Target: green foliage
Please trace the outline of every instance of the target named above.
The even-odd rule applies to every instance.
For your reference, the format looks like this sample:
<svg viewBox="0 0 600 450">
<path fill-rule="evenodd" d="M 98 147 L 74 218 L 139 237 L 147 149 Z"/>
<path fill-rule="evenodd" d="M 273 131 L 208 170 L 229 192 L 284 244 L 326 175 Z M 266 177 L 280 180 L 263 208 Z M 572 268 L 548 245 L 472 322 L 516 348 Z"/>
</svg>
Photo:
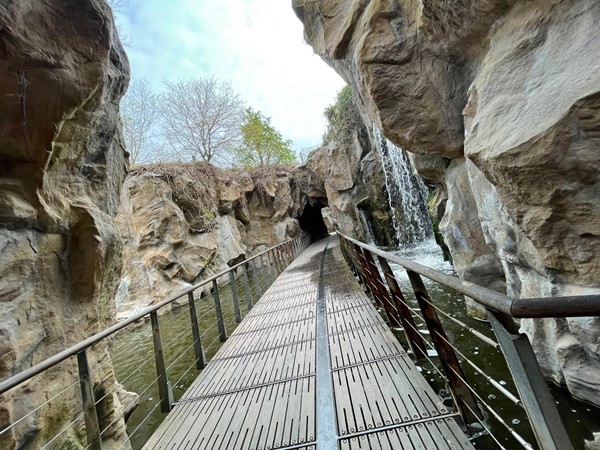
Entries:
<svg viewBox="0 0 600 450">
<path fill-rule="evenodd" d="M 245 115 L 241 128 L 243 139 L 243 145 L 236 151 L 237 155 L 238 163 L 245 167 L 252 167 L 292 163 L 296 161 L 296 157 L 294 152 L 291 147 L 292 142 L 283 138 L 281 134 L 273 128 L 270 122 L 270 118 L 264 116 L 258 111 L 256 111 L 251 108 L 246 108 Z"/>
<path fill-rule="evenodd" d="M 352 136 L 352 130 L 356 128 L 356 124 L 359 118 L 359 112 L 354 97 L 352 87 L 348 85 L 338 92 L 335 103 L 331 104 L 325 109 L 324 114 L 328 121 L 328 126 L 323 138 L 324 145 L 336 140 L 342 144 L 348 144 Z"/>
</svg>

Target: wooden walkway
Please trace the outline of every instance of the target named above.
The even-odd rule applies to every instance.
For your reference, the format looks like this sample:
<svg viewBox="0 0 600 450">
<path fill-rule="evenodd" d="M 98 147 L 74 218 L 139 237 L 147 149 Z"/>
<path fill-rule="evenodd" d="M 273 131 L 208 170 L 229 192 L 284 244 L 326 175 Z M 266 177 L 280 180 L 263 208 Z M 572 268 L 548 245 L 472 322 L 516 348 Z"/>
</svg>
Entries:
<svg viewBox="0 0 600 450">
<path fill-rule="evenodd" d="M 255 450 L 278 449 L 328 450 L 339 449 L 473 449 L 455 421 L 456 415 L 447 410 L 421 375 L 355 280 L 342 258 L 337 239 L 332 237 L 312 245 L 299 256 L 268 290 L 181 399 L 143 449 L 246 449 Z"/>
</svg>

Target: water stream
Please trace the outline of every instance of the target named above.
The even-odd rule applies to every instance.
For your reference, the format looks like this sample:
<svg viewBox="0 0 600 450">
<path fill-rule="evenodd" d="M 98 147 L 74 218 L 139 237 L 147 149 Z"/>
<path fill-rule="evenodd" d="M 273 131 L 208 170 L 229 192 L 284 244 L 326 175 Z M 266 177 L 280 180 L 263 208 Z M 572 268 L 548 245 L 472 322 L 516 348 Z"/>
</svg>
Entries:
<svg viewBox="0 0 600 450">
<path fill-rule="evenodd" d="M 128 420 L 127 427 L 133 449 L 140 450 L 166 416 L 160 410 L 155 368 L 152 330 L 148 322 L 136 328 L 124 330 L 117 335 L 113 344 L 112 357 L 117 378 L 126 390 L 140 394 L 139 405 Z M 189 308 L 185 305 L 159 316 L 163 345 L 169 380 L 172 386 L 175 402 L 182 396 L 199 374 L 195 366 L 195 355 L 192 340 Z M 222 345 L 219 339 L 214 298 L 212 294 L 195 299 L 202 344 L 207 362 L 213 357 Z M 237 326 L 234 310 L 232 292 L 229 284 L 218 287 L 225 325 L 228 336 Z M 273 282 L 272 272 L 258 269 L 257 274 L 262 289 Z M 248 313 L 248 306 L 245 299 L 243 285 L 240 280 L 237 289 L 242 317 Z M 250 270 L 250 286 L 252 298 L 255 303 L 259 297 L 253 282 L 253 275 Z"/>
<path fill-rule="evenodd" d="M 509 400 L 471 367 L 465 360 L 466 357 L 505 388 L 517 394 L 504 358 L 500 351 L 484 343 L 466 330 L 440 314 L 440 318 L 451 341 L 461 352 L 464 356 L 458 355 L 468 380 L 474 387 L 483 400 L 501 415 L 508 425 L 516 431 L 536 448 L 535 439 L 531 431 L 524 410 Z M 584 439 L 592 439 L 592 431 L 600 432 L 600 409 L 572 398 L 566 390 L 550 383 L 549 386 L 576 450 L 584 450 Z M 427 289 L 435 305 L 463 323 L 493 339 L 494 335 L 489 324 L 472 318 L 467 314 L 463 297 L 450 289 L 423 278 Z M 428 240 L 394 252 L 398 255 L 443 272 L 454 275 L 452 265 L 444 260 L 441 252 L 434 240 Z M 511 435 L 503 425 L 486 412 L 486 424 L 503 447 L 509 450 L 523 448 Z M 430 361 L 421 360 L 418 367 L 442 397 L 447 396 L 445 384 Z M 418 308 L 405 270 L 399 266 L 391 265 L 403 292 L 414 309 Z M 490 435 L 486 434 L 473 440 L 475 447 L 482 450 L 500 448 Z M 426 327 L 422 321 L 415 319 L 417 327 L 428 338 Z M 403 331 L 394 330 L 400 342 L 406 343 Z M 432 359 L 436 366 L 440 366 L 436 360 Z"/>
<path fill-rule="evenodd" d="M 382 159 L 385 178 L 387 195 L 398 244 L 401 248 L 405 246 L 421 242 L 433 237 L 433 230 L 427 206 L 428 191 L 421 178 L 413 173 L 412 165 L 406 151 L 396 146 L 390 141 L 384 137 L 380 130 L 374 126 L 373 131 L 376 147 Z"/>
</svg>

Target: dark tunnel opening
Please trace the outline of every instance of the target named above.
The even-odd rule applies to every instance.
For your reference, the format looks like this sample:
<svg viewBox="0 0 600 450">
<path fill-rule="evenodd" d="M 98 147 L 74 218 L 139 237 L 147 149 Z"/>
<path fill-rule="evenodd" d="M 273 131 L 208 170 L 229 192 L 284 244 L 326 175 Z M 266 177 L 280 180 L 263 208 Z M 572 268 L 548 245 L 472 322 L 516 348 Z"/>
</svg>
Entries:
<svg viewBox="0 0 600 450">
<path fill-rule="evenodd" d="M 299 218 L 299 222 L 301 229 L 308 233 L 311 237 L 312 242 L 322 239 L 328 236 L 328 231 L 322 216 L 321 210 L 323 209 L 324 205 L 320 203 L 313 205 L 309 203 L 304 208 L 303 212 Z"/>
</svg>

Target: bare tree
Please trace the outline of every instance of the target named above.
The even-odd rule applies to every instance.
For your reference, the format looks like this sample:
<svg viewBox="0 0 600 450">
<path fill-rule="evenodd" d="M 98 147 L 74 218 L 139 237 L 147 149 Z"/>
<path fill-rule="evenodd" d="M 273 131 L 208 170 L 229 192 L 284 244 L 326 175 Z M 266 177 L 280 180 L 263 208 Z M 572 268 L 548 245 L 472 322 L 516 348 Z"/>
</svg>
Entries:
<svg viewBox="0 0 600 450">
<path fill-rule="evenodd" d="M 200 160 L 214 163 L 218 165 L 225 165 L 229 163 L 229 159 L 242 140 L 240 126 L 244 116 L 244 105 L 229 83 L 221 82 L 212 77 L 173 82 L 165 82 L 165 90 L 163 94 L 161 111 L 166 139 L 177 159 L 185 161 L 196 161 Z"/>
<path fill-rule="evenodd" d="M 121 110 L 126 148 L 130 155 L 130 160 L 133 166 L 145 161 L 147 162 L 156 159 L 154 151 L 155 138 L 157 134 L 156 129 L 159 116 L 159 96 L 154 93 L 148 81 L 144 79 L 132 81 L 128 91 L 121 104 Z"/>
</svg>

